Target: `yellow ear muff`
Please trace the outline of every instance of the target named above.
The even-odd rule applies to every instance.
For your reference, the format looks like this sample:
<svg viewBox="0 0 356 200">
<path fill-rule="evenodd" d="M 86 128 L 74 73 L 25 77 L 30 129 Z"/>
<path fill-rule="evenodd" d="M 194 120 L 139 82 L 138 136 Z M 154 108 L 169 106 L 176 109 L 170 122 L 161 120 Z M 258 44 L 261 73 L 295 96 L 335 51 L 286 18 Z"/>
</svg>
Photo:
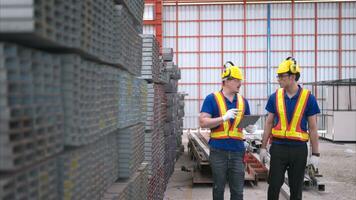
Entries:
<svg viewBox="0 0 356 200">
<path fill-rule="evenodd" d="M 294 74 L 297 73 L 297 69 L 296 68 L 297 64 L 296 60 L 292 57 L 288 57 L 288 58 L 285 59 L 287 60 L 291 60 L 292 62 L 290 66 L 289 67 L 290 72 Z"/>
<path fill-rule="evenodd" d="M 223 78 L 225 78 L 230 77 L 231 73 L 230 67 L 227 66 L 227 64 L 230 64 L 230 66 L 234 66 L 234 65 L 231 61 L 227 61 L 224 65 L 224 69 L 225 67 L 223 74 Z"/>
</svg>

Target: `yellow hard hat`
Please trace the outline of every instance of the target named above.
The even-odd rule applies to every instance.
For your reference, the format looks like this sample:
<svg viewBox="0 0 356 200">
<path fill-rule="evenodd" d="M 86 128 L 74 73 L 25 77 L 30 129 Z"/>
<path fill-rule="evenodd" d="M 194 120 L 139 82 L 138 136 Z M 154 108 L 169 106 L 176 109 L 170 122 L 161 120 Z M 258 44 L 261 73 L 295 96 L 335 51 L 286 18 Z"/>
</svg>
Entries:
<svg viewBox="0 0 356 200">
<path fill-rule="evenodd" d="M 300 69 L 298 65 L 297 64 L 296 60 L 292 57 L 289 57 L 284 60 L 284 61 L 280 63 L 277 70 L 277 74 L 280 74 L 290 72 L 293 74 L 300 73 Z"/>
<path fill-rule="evenodd" d="M 242 72 L 238 66 L 234 66 L 234 64 L 230 61 L 229 61 L 224 64 L 224 66 L 225 68 L 221 76 L 223 80 L 224 79 L 231 77 L 236 79 L 243 80 L 243 76 Z M 227 68 L 226 64 L 230 64 L 229 68 L 228 66 Z"/>
</svg>

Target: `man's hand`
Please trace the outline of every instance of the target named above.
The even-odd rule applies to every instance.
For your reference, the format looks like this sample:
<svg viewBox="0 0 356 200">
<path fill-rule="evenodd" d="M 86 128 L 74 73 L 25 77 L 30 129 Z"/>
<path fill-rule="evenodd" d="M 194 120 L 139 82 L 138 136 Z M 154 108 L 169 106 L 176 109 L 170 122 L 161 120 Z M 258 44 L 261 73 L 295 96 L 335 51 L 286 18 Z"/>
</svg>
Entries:
<svg viewBox="0 0 356 200">
<path fill-rule="evenodd" d="M 230 119 L 234 119 L 236 116 L 238 112 L 238 109 L 235 108 L 233 109 L 228 110 L 224 116 L 222 116 L 222 118 L 224 122 Z"/>
<path fill-rule="evenodd" d="M 260 160 L 263 164 L 264 164 L 268 162 L 268 157 L 267 150 L 264 148 L 260 148 L 260 154 L 259 152 Z"/>
<path fill-rule="evenodd" d="M 309 164 L 310 164 L 314 166 L 314 168 L 318 168 L 319 161 L 319 157 L 318 157 L 314 155 L 312 155 L 309 159 Z"/>
<path fill-rule="evenodd" d="M 257 127 L 256 125 L 249 125 L 244 129 L 249 133 L 254 133 L 256 131 Z"/>
</svg>

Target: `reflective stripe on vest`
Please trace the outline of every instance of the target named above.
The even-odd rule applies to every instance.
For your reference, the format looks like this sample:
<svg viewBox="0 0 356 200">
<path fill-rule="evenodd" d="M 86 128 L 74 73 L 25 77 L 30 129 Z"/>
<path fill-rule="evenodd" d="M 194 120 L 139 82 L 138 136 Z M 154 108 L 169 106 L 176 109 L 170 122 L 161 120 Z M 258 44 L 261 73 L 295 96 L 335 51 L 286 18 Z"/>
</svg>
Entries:
<svg viewBox="0 0 356 200">
<path fill-rule="evenodd" d="M 295 107 L 292 119 L 290 124 L 288 124 L 286 108 L 284 97 L 285 90 L 281 88 L 276 91 L 276 105 L 278 117 L 279 118 L 278 123 L 275 127 L 272 128 L 272 133 L 273 137 L 280 138 L 284 138 L 301 141 L 309 141 L 309 136 L 308 132 L 301 130 L 301 122 L 310 93 L 307 89 L 302 89 L 299 95 L 298 100 Z"/>
<path fill-rule="evenodd" d="M 244 115 L 244 110 L 245 108 L 244 101 L 241 95 L 237 94 L 237 98 L 236 107 L 239 111 L 234 121 L 232 126 L 231 127 L 230 120 L 228 120 L 221 124 L 215 129 L 211 131 L 211 133 L 210 137 L 216 139 L 221 139 L 230 138 L 242 140 L 243 138 L 242 128 L 237 128 L 237 126 L 243 117 Z M 215 92 L 214 94 L 215 100 L 218 106 L 220 116 L 224 116 L 225 115 L 227 111 L 227 107 L 224 96 L 221 92 Z"/>
</svg>

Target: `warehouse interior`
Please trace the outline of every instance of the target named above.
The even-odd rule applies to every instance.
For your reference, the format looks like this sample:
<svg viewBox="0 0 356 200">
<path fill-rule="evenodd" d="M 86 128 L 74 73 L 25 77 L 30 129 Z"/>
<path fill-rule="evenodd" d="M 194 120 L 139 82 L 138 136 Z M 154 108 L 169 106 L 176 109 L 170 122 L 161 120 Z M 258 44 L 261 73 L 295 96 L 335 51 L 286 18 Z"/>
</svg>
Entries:
<svg viewBox="0 0 356 200">
<path fill-rule="evenodd" d="M 242 70 L 244 78 L 239 94 L 248 100 L 251 113 L 260 117 L 252 134 L 244 131 L 244 140 L 249 143 L 245 172 L 244 199 L 267 199 L 267 179 L 269 167 L 259 159 L 259 150 L 267 114 L 265 107 L 268 99 L 280 86 L 276 73 L 279 63 L 291 55 L 301 68 L 301 77 L 298 83 L 314 95 L 321 110 L 317 116 L 320 156 L 318 170 L 312 174 L 306 173 L 303 188 L 303 199 L 356 199 L 356 0 L 280 0 L 276 1 L 258 0 L 6 0 L 0 0 L 0 200 L 40 199 L 45 200 L 160 200 L 213 199 L 211 172 L 209 161 L 209 144 L 210 130 L 201 128 L 199 124 L 199 117 L 205 97 L 222 88 L 221 74 L 227 61 L 231 61 Z M 280 199 L 290 199 L 287 178 L 280 192 Z M 231 199 L 228 184 L 225 189 L 224 199 Z"/>
</svg>

